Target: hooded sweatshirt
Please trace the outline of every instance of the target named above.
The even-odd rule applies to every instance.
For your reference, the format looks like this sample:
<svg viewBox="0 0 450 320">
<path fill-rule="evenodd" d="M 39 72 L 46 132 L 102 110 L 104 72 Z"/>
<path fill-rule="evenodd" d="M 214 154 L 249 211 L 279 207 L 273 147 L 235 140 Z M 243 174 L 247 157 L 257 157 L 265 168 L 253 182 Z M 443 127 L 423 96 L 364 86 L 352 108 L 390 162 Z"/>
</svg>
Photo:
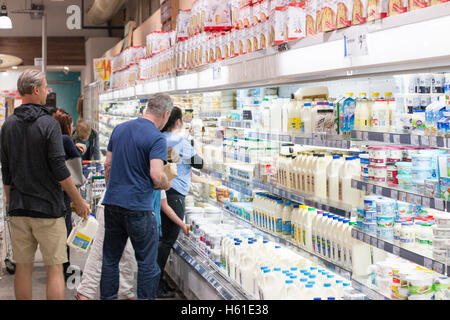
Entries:
<svg viewBox="0 0 450 320">
<path fill-rule="evenodd" d="M 65 154 L 62 141 L 62 135 L 60 125 L 50 114 L 47 109 L 40 105 L 26 104 L 15 109 L 14 114 L 7 118 L 1 130 L 1 158 L 3 183 L 10 186 L 10 202 L 9 207 L 11 216 L 24 216 L 36 218 L 58 218 L 64 216 L 65 209 L 62 186 L 57 182 L 64 180 L 71 175 L 65 163 Z"/>
</svg>

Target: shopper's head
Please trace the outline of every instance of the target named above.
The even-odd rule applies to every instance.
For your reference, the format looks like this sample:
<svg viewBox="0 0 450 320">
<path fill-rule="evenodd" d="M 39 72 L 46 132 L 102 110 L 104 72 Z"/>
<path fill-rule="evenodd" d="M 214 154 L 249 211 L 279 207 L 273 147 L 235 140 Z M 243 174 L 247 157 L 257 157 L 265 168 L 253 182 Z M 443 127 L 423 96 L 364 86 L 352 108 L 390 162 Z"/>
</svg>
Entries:
<svg viewBox="0 0 450 320">
<path fill-rule="evenodd" d="M 88 140 L 91 134 L 92 129 L 89 123 L 85 121 L 81 120 L 83 121 L 77 121 L 77 123 L 75 129 L 78 137 L 81 141 L 85 141 Z"/>
<path fill-rule="evenodd" d="M 46 105 L 47 95 L 47 82 L 44 73 L 34 69 L 28 69 L 22 73 L 17 82 L 17 87 L 20 94 L 22 98 L 24 104 L 32 103 L 42 105 Z"/>
<path fill-rule="evenodd" d="M 169 131 L 169 132 L 177 129 L 181 129 L 183 127 L 183 123 L 182 116 L 183 118 L 182 110 L 178 107 L 174 106 L 170 114 L 169 118 L 166 124 L 162 130 L 161 129 L 162 132 Z"/>
<path fill-rule="evenodd" d="M 146 114 L 151 115 L 158 122 L 154 124 L 161 130 L 166 124 L 169 118 L 170 113 L 173 107 L 173 101 L 169 95 L 165 94 L 156 94 L 151 97 L 148 101 L 147 109 L 146 110 Z"/>
<path fill-rule="evenodd" d="M 72 137 L 72 133 L 73 129 L 72 128 L 72 124 L 73 120 L 71 115 L 68 113 L 58 113 L 60 114 L 55 113 L 55 119 L 60 123 L 62 134 L 68 135 L 68 136 Z"/>
</svg>

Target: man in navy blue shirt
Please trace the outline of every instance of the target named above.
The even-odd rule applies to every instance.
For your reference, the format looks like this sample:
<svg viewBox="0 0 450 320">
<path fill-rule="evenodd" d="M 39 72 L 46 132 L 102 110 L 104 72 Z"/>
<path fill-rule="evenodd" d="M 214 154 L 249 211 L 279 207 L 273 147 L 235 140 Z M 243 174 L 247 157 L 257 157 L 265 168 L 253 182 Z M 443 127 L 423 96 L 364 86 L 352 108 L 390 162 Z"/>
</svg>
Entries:
<svg viewBox="0 0 450 320">
<path fill-rule="evenodd" d="M 105 164 L 105 175 L 107 187 L 103 203 L 105 207 L 105 234 L 104 238 L 102 274 L 100 283 L 101 299 L 108 300 L 117 299 L 119 283 L 119 264 L 124 248 L 129 236 L 134 248 L 138 265 L 137 294 L 137 299 L 154 299 L 161 272 L 157 262 L 158 235 L 156 219 L 153 210 L 153 190 L 169 190 L 170 182 L 162 169 L 167 159 L 167 143 L 160 131 L 165 125 L 173 107 L 173 101 L 168 95 L 158 94 L 149 99 L 145 115 L 141 118 L 123 123 L 117 126 L 112 133 L 108 146 Z"/>
</svg>

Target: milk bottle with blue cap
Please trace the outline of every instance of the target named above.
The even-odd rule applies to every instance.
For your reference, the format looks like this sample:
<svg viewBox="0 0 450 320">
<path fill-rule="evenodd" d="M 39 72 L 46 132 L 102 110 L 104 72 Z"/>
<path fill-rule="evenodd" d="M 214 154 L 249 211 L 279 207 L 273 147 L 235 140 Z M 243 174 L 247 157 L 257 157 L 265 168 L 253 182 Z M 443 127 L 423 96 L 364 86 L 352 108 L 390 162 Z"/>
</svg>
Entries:
<svg viewBox="0 0 450 320">
<path fill-rule="evenodd" d="M 334 221 L 333 226 L 333 230 L 331 239 L 332 243 L 331 242 L 332 255 L 332 259 L 334 262 L 339 264 L 338 259 L 338 244 L 340 235 L 339 232 L 340 228 L 343 223 L 344 218 L 342 217 L 337 217 L 336 221 Z"/>
<path fill-rule="evenodd" d="M 321 295 L 322 300 L 327 300 L 330 298 L 337 299 L 338 293 L 332 286 L 331 283 L 324 283 L 323 286 L 322 290 Z"/>
<path fill-rule="evenodd" d="M 73 229 L 69 236 L 67 240 L 67 245 L 75 249 L 83 252 L 87 252 L 94 239 L 98 229 L 99 224 L 95 218 L 95 214 L 91 213 L 87 220 L 81 219 L 76 225 Z"/>
<path fill-rule="evenodd" d="M 318 246 L 317 239 L 317 234 L 318 222 L 320 218 L 323 213 L 323 211 L 316 211 L 316 215 L 313 217 L 311 225 L 311 236 L 312 242 L 311 240 L 312 246 L 312 252 L 317 253 L 318 253 L 318 249 L 317 244 Z"/>
<path fill-rule="evenodd" d="M 302 237 L 302 241 L 304 245 L 304 246 L 307 250 L 312 251 L 312 238 L 311 240 L 312 234 L 312 221 L 314 217 L 316 214 L 316 209 L 311 207 L 310 207 L 306 213 L 306 214 L 303 220 Z"/>
<path fill-rule="evenodd" d="M 291 234 L 291 220 L 292 210 L 291 203 L 292 202 L 288 201 L 283 203 L 285 204 L 284 205 L 282 213 L 282 231 L 283 237 L 287 239 L 290 238 Z"/>
<path fill-rule="evenodd" d="M 326 222 L 328 218 L 329 213 L 324 212 L 319 218 L 317 222 L 316 232 L 317 242 L 316 241 L 317 247 L 317 253 L 323 256 L 323 251 L 322 246 L 323 246 L 322 242 L 323 232 L 325 225 Z"/>
<path fill-rule="evenodd" d="M 324 222 L 323 227 L 321 242 L 322 246 L 321 250 L 323 257 L 327 258 L 329 257 L 328 246 L 328 230 L 333 220 L 334 215 L 330 214 L 327 216 L 327 220 Z"/>
<path fill-rule="evenodd" d="M 339 201 L 339 177 L 341 169 L 345 163 L 345 160 L 338 155 L 334 155 L 332 161 L 328 164 L 327 169 L 327 198 L 333 201 Z"/>
</svg>

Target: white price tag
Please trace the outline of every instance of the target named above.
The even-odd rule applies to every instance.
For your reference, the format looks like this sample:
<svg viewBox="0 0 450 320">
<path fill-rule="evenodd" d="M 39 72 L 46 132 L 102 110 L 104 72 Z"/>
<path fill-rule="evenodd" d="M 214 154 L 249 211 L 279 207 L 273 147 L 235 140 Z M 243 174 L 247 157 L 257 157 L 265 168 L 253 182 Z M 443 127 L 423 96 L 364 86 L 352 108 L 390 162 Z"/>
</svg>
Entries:
<svg viewBox="0 0 450 320">
<path fill-rule="evenodd" d="M 377 238 L 372 237 L 371 240 L 371 245 L 375 247 L 377 247 Z"/>
<path fill-rule="evenodd" d="M 344 57 L 349 57 L 364 56 L 368 54 L 367 37 L 367 33 L 355 32 L 352 33 L 348 32 L 349 34 L 345 35 L 344 38 Z"/>
<path fill-rule="evenodd" d="M 393 135 L 393 140 L 394 144 L 400 144 L 400 135 L 396 134 Z"/>
<path fill-rule="evenodd" d="M 445 274 L 444 271 L 444 264 L 436 261 L 433 264 L 433 270 L 441 274 Z"/>
<path fill-rule="evenodd" d="M 364 234 L 360 232 L 358 234 L 358 239 L 361 241 L 365 240 L 364 239 Z"/>
<path fill-rule="evenodd" d="M 410 136 L 411 138 L 411 145 L 418 146 L 420 146 L 419 137 L 418 135 L 412 135 Z"/>
<path fill-rule="evenodd" d="M 443 211 L 444 209 L 444 203 L 442 199 L 439 199 L 435 198 L 434 200 L 435 204 L 435 208 L 438 210 L 439 210 Z"/>
<path fill-rule="evenodd" d="M 364 131 L 362 135 L 362 140 L 364 141 L 368 141 L 368 132 Z"/>
<path fill-rule="evenodd" d="M 383 141 L 386 143 L 390 143 L 390 134 L 388 133 L 384 133 L 383 136 Z"/>
<path fill-rule="evenodd" d="M 400 247 L 394 246 L 393 247 L 393 252 L 391 252 L 395 255 L 400 256 Z"/>
<path fill-rule="evenodd" d="M 397 200 L 398 200 L 398 191 L 393 189 L 391 189 L 390 194 L 391 198 Z"/>
<path fill-rule="evenodd" d="M 214 65 L 213 68 L 213 80 L 220 80 L 221 76 L 221 66 Z"/>
<path fill-rule="evenodd" d="M 378 186 L 376 186 L 375 189 L 375 193 L 380 196 L 382 195 L 382 187 Z"/>
<path fill-rule="evenodd" d="M 356 139 L 358 140 L 362 140 L 362 132 L 360 131 L 356 131 Z"/>
<path fill-rule="evenodd" d="M 357 181 L 355 180 L 351 180 L 351 187 L 355 189 L 357 189 Z"/>
<path fill-rule="evenodd" d="M 375 186 L 371 184 L 368 184 L 368 192 L 373 194 L 374 192 L 375 194 Z"/>
<path fill-rule="evenodd" d="M 424 257 L 424 267 L 429 268 L 427 269 L 432 269 L 433 265 L 433 261 L 430 259 Z"/>
<path fill-rule="evenodd" d="M 422 197 L 420 196 L 414 196 L 414 201 L 413 203 L 417 205 L 422 205 Z"/>
<path fill-rule="evenodd" d="M 437 147 L 437 137 L 431 137 L 430 140 L 431 140 L 430 143 L 432 147 Z"/>
<path fill-rule="evenodd" d="M 369 235 L 365 234 L 364 235 L 364 242 L 368 244 L 370 244 L 370 241 L 371 237 Z"/>
</svg>

